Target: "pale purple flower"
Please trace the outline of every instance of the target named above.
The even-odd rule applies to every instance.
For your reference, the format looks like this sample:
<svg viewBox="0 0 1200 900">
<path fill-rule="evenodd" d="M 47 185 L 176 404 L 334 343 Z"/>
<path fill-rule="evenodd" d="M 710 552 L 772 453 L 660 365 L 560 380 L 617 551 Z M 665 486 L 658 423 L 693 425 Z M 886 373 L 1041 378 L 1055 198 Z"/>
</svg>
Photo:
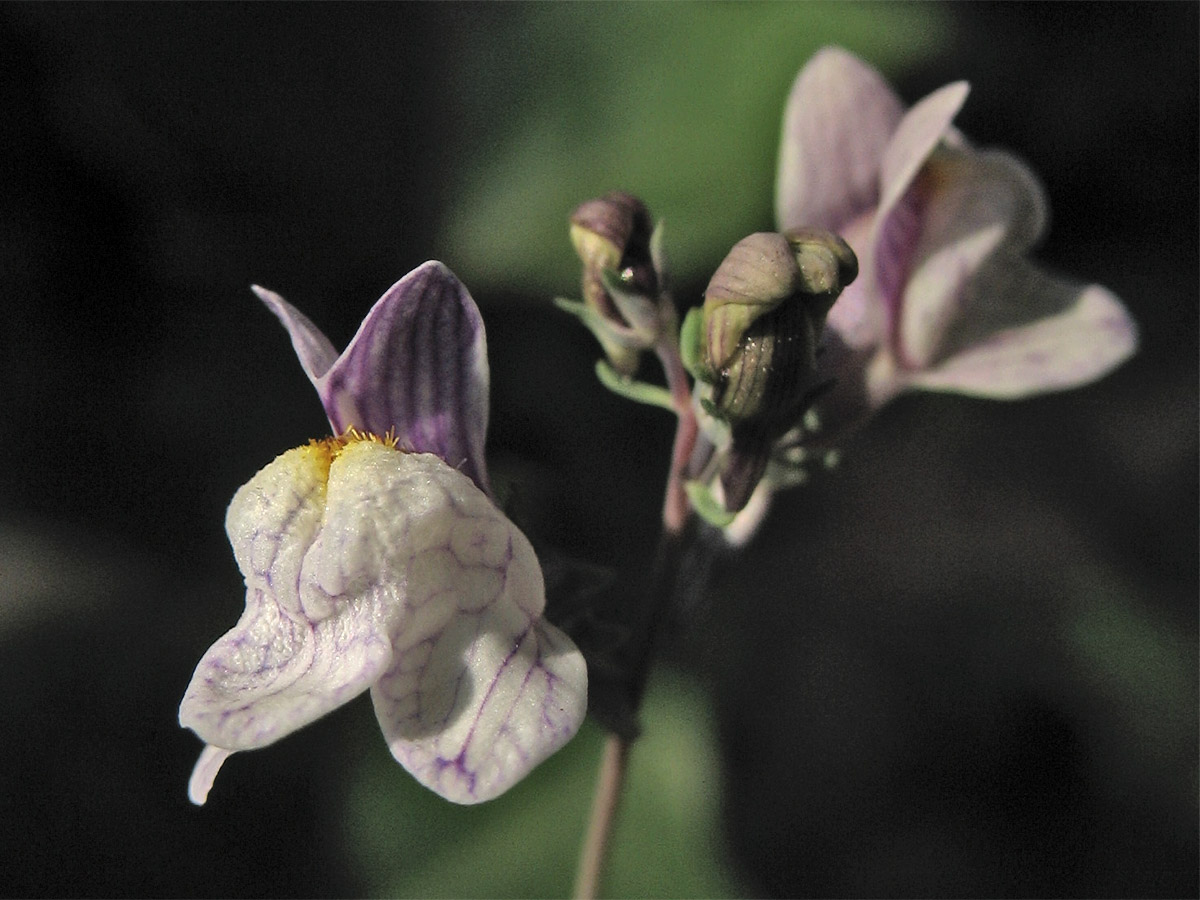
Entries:
<svg viewBox="0 0 1200 900">
<path fill-rule="evenodd" d="M 441 263 L 429 261 L 396 283 L 374 306 L 341 356 L 317 327 L 280 297 L 256 286 L 255 292 L 281 320 L 338 436 L 283 453 L 239 490 L 228 508 L 226 528 L 247 587 L 246 610 L 234 628 L 215 643 L 200 661 L 180 708 L 180 721 L 207 742 L 188 786 L 192 801 L 203 804 L 219 767 L 232 752 L 266 746 L 368 690 L 393 756 L 423 784 L 455 803 L 477 803 L 502 793 L 573 736 L 586 713 L 587 679 L 583 658 L 569 638 L 542 618 L 544 591 L 542 572 L 528 540 L 496 507 L 490 496 L 483 454 L 488 415 L 488 371 L 483 323 L 466 287 Z"/>
<path fill-rule="evenodd" d="M 859 257 L 860 275 L 841 295 L 828 315 L 823 371 L 838 382 L 817 407 L 829 438 L 858 423 L 897 394 L 910 389 L 938 390 L 999 399 L 1011 399 L 1082 385 L 1101 377 L 1135 352 L 1136 328 L 1117 298 L 1102 286 L 1078 284 L 1046 274 L 1025 258 L 1047 224 L 1045 192 L 1027 167 L 1008 153 L 973 148 L 951 124 L 969 92 L 965 81 L 944 86 L 908 110 L 876 70 L 839 48 L 820 50 L 796 77 L 785 111 L 776 200 L 778 227 L 819 226 L 841 234 Z"/>
</svg>

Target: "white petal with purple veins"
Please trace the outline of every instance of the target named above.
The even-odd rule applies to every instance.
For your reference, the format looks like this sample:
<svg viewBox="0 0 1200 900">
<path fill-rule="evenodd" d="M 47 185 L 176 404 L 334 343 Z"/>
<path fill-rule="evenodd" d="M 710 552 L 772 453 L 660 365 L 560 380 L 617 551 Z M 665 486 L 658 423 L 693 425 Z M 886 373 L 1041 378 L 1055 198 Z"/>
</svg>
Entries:
<svg viewBox="0 0 1200 900">
<path fill-rule="evenodd" d="M 393 754 L 429 787 L 458 802 L 474 802 L 498 795 L 575 734 L 586 711 L 587 677 L 582 656 L 566 636 L 539 618 L 545 604 L 541 572 L 530 543 L 471 479 L 432 454 L 408 453 L 373 439 L 327 440 L 284 453 L 237 492 L 227 517 L 227 530 L 247 583 L 247 609 L 237 625 L 203 656 L 182 705 L 179 719 L 209 743 L 192 777 L 191 797 L 201 803 L 228 752 L 265 746 L 337 707 L 372 685 L 378 714 Z"/>
<path fill-rule="evenodd" d="M 319 444 L 285 452 L 256 475 L 234 498 L 227 516 L 227 531 L 247 584 L 246 611 L 232 630 L 216 642 L 201 659 L 180 708 L 180 721 L 212 745 L 234 751 L 263 747 L 334 709 L 366 689 L 392 661 L 386 626 L 399 610 L 399 602 L 386 585 L 374 585 L 356 594 L 337 597 L 319 618 L 311 617 L 301 596 L 309 589 L 309 551 L 325 530 L 338 530 L 339 523 L 325 518 L 326 476 L 329 470 L 328 452 Z"/>
<path fill-rule="evenodd" d="M 434 639 L 398 653 L 396 665 L 371 689 L 376 712 L 392 753 L 418 780 L 450 801 L 467 804 L 486 801 L 504 792 L 574 736 L 586 711 L 586 670 L 582 657 L 568 638 L 551 624 L 531 618 L 503 594 L 479 612 L 475 623 L 464 615 Z M 516 558 L 508 567 L 512 575 L 517 565 Z"/>
</svg>

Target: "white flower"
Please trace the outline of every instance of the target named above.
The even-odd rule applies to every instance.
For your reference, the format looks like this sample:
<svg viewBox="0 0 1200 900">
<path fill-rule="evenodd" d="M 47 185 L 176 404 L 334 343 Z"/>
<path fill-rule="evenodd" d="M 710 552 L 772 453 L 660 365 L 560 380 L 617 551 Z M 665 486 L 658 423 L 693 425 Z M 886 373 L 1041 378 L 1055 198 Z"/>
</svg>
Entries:
<svg viewBox="0 0 1200 900">
<path fill-rule="evenodd" d="M 545 603 L 542 574 L 530 542 L 495 506 L 488 494 L 482 453 L 487 401 L 487 369 L 482 323 L 465 287 L 440 263 L 427 263 L 398 283 L 376 304 L 346 352 L 337 358 L 326 338 L 276 294 L 258 291 L 285 324 L 340 436 L 285 452 L 236 492 L 225 526 L 247 586 L 246 610 L 237 625 L 203 655 L 180 708 L 180 722 L 208 742 L 189 784 L 189 797 L 203 804 L 220 767 L 232 752 L 267 746 L 369 689 L 384 736 L 395 758 L 422 783 L 451 801 L 471 804 L 498 796 L 575 735 L 586 711 L 587 677 L 583 658 L 568 637 L 540 617 Z"/>
</svg>

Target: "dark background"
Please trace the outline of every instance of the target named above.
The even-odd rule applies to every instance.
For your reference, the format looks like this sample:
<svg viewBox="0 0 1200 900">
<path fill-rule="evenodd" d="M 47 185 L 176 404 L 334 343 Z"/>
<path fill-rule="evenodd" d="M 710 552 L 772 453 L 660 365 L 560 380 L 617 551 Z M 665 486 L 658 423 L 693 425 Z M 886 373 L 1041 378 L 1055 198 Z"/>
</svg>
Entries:
<svg viewBox="0 0 1200 900">
<path fill-rule="evenodd" d="M 343 345 L 372 301 L 397 277 L 431 256 L 458 268 L 440 209 L 452 198 L 448 169 L 489 159 L 455 79 L 494 79 L 497 103 L 514 66 L 570 66 L 572 34 L 524 46 L 513 23 L 540 10 L 522 5 L 106 5 L 0 6 L 0 112 L 5 123 L 0 201 L 0 284 L 3 288 L 0 526 L 0 890 L 5 895 L 326 895 L 363 893 L 371 883 L 337 848 L 333 782 L 347 716 L 370 716 L 361 704 L 243 763 L 243 793 L 197 812 L 183 791 L 199 743 L 175 724 L 176 706 L 199 655 L 238 615 L 242 593 L 220 522 L 232 491 L 276 454 L 324 432 L 325 421 L 279 328 L 244 289 L 252 281 L 282 291 Z M 1110 286 L 1126 303 L 1143 331 L 1139 356 L 1100 384 L 1011 406 L 936 396 L 902 397 L 848 448 L 843 468 L 784 498 L 745 557 L 720 565 L 708 602 L 668 662 L 705 686 L 718 719 L 723 778 L 720 809 L 730 867 L 745 894 L 788 896 L 1195 896 L 1197 892 L 1197 8 L 1195 4 L 968 4 L 929 10 L 951 21 L 953 40 L 892 73 L 906 102 L 962 77 L 974 90 L 956 124 L 980 144 L 1012 147 L 1042 176 L 1052 200 L 1052 227 L 1037 256 L 1046 266 Z M 579 556 L 635 572 L 649 555 L 671 432 L 663 416 L 609 398 L 592 379 L 592 341 L 545 301 L 485 272 L 469 282 L 488 325 L 494 392 L 489 452 L 541 538 Z M 720 257 L 682 276 L 678 297 L 693 303 Z M 662 7 L 663 30 L 688 29 L 690 6 Z M 762 199 L 753 227 L 770 228 L 769 170 Z M 783 90 L 809 52 L 780 64 Z M 598 8 L 573 7 L 582 24 Z"/>
</svg>

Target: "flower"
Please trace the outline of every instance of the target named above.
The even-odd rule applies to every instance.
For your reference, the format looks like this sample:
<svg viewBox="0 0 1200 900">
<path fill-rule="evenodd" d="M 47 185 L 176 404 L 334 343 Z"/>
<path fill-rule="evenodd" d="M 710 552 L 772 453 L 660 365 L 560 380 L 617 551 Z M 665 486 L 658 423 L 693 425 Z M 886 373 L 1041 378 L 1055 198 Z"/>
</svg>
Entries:
<svg viewBox="0 0 1200 900">
<path fill-rule="evenodd" d="M 841 293 L 828 312 L 815 380 L 829 387 L 796 425 L 775 442 L 765 475 L 743 508 L 722 531 L 735 547 L 750 539 L 765 515 L 775 490 L 802 482 L 813 459 L 833 462 L 836 444 L 895 396 L 912 389 L 934 390 L 995 399 L 1013 399 L 1080 386 L 1098 379 L 1132 355 L 1137 345 L 1136 327 L 1117 298 L 1100 285 L 1082 285 L 1046 274 L 1025 258 L 1046 226 L 1047 205 L 1042 187 L 1024 164 L 1006 152 L 974 149 L 951 123 L 969 93 L 965 81 L 944 86 L 908 110 L 877 71 L 842 49 L 828 46 L 817 53 L 797 75 L 785 109 L 776 190 L 776 223 L 782 233 L 815 227 L 840 234 L 858 258 L 860 276 Z"/>
<path fill-rule="evenodd" d="M 907 111 L 879 73 L 843 49 L 827 48 L 817 53 L 798 75 L 786 106 L 775 205 L 780 230 L 814 225 L 840 233 L 859 257 L 862 275 L 834 304 L 827 319 L 827 345 L 821 367 L 837 384 L 818 406 L 825 439 L 835 438 L 901 392 L 912 389 L 937 390 L 998 399 L 1012 399 L 1082 385 L 1102 377 L 1136 350 L 1136 328 L 1117 298 L 1102 286 L 1076 284 L 1044 273 L 1024 257 L 1046 228 L 1047 206 L 1043 191 L 1028 167 L 1008 153 L 973 148 L 951 124 L 969 92 L 965 81 L 944 86 Z"/>
<path fill-rule="evenodd" d="M 234 495 L 225 525 L 247 588 L 245 611 L 236 625 L 203 655 L 181 704 L 179 721 L 207 742 L 188 786 L 192 802 L 203 804 L 218 770 L 231 753 L 266 746 L 368 690 L 393 756 L 423 784 L 455 803 L 478 803 L 502 793 L 575 735 L 586 710 L 587 678 L 583 657 L 565 634 L 541 618 L 545 595 L 541 570 L 528 539 L 497 509 L 490 496 L 483 455 L 488 405 L 487 345 L 480 315 L 465 287 L 440 262 L 428 262 L 401 279 L 373 307 L 342 355 L 308 319 L 273 292 L 253 288 L 289 331 L 301 364 L 316 388 L 336 435 L 279 455 Z"/>
</svg>

